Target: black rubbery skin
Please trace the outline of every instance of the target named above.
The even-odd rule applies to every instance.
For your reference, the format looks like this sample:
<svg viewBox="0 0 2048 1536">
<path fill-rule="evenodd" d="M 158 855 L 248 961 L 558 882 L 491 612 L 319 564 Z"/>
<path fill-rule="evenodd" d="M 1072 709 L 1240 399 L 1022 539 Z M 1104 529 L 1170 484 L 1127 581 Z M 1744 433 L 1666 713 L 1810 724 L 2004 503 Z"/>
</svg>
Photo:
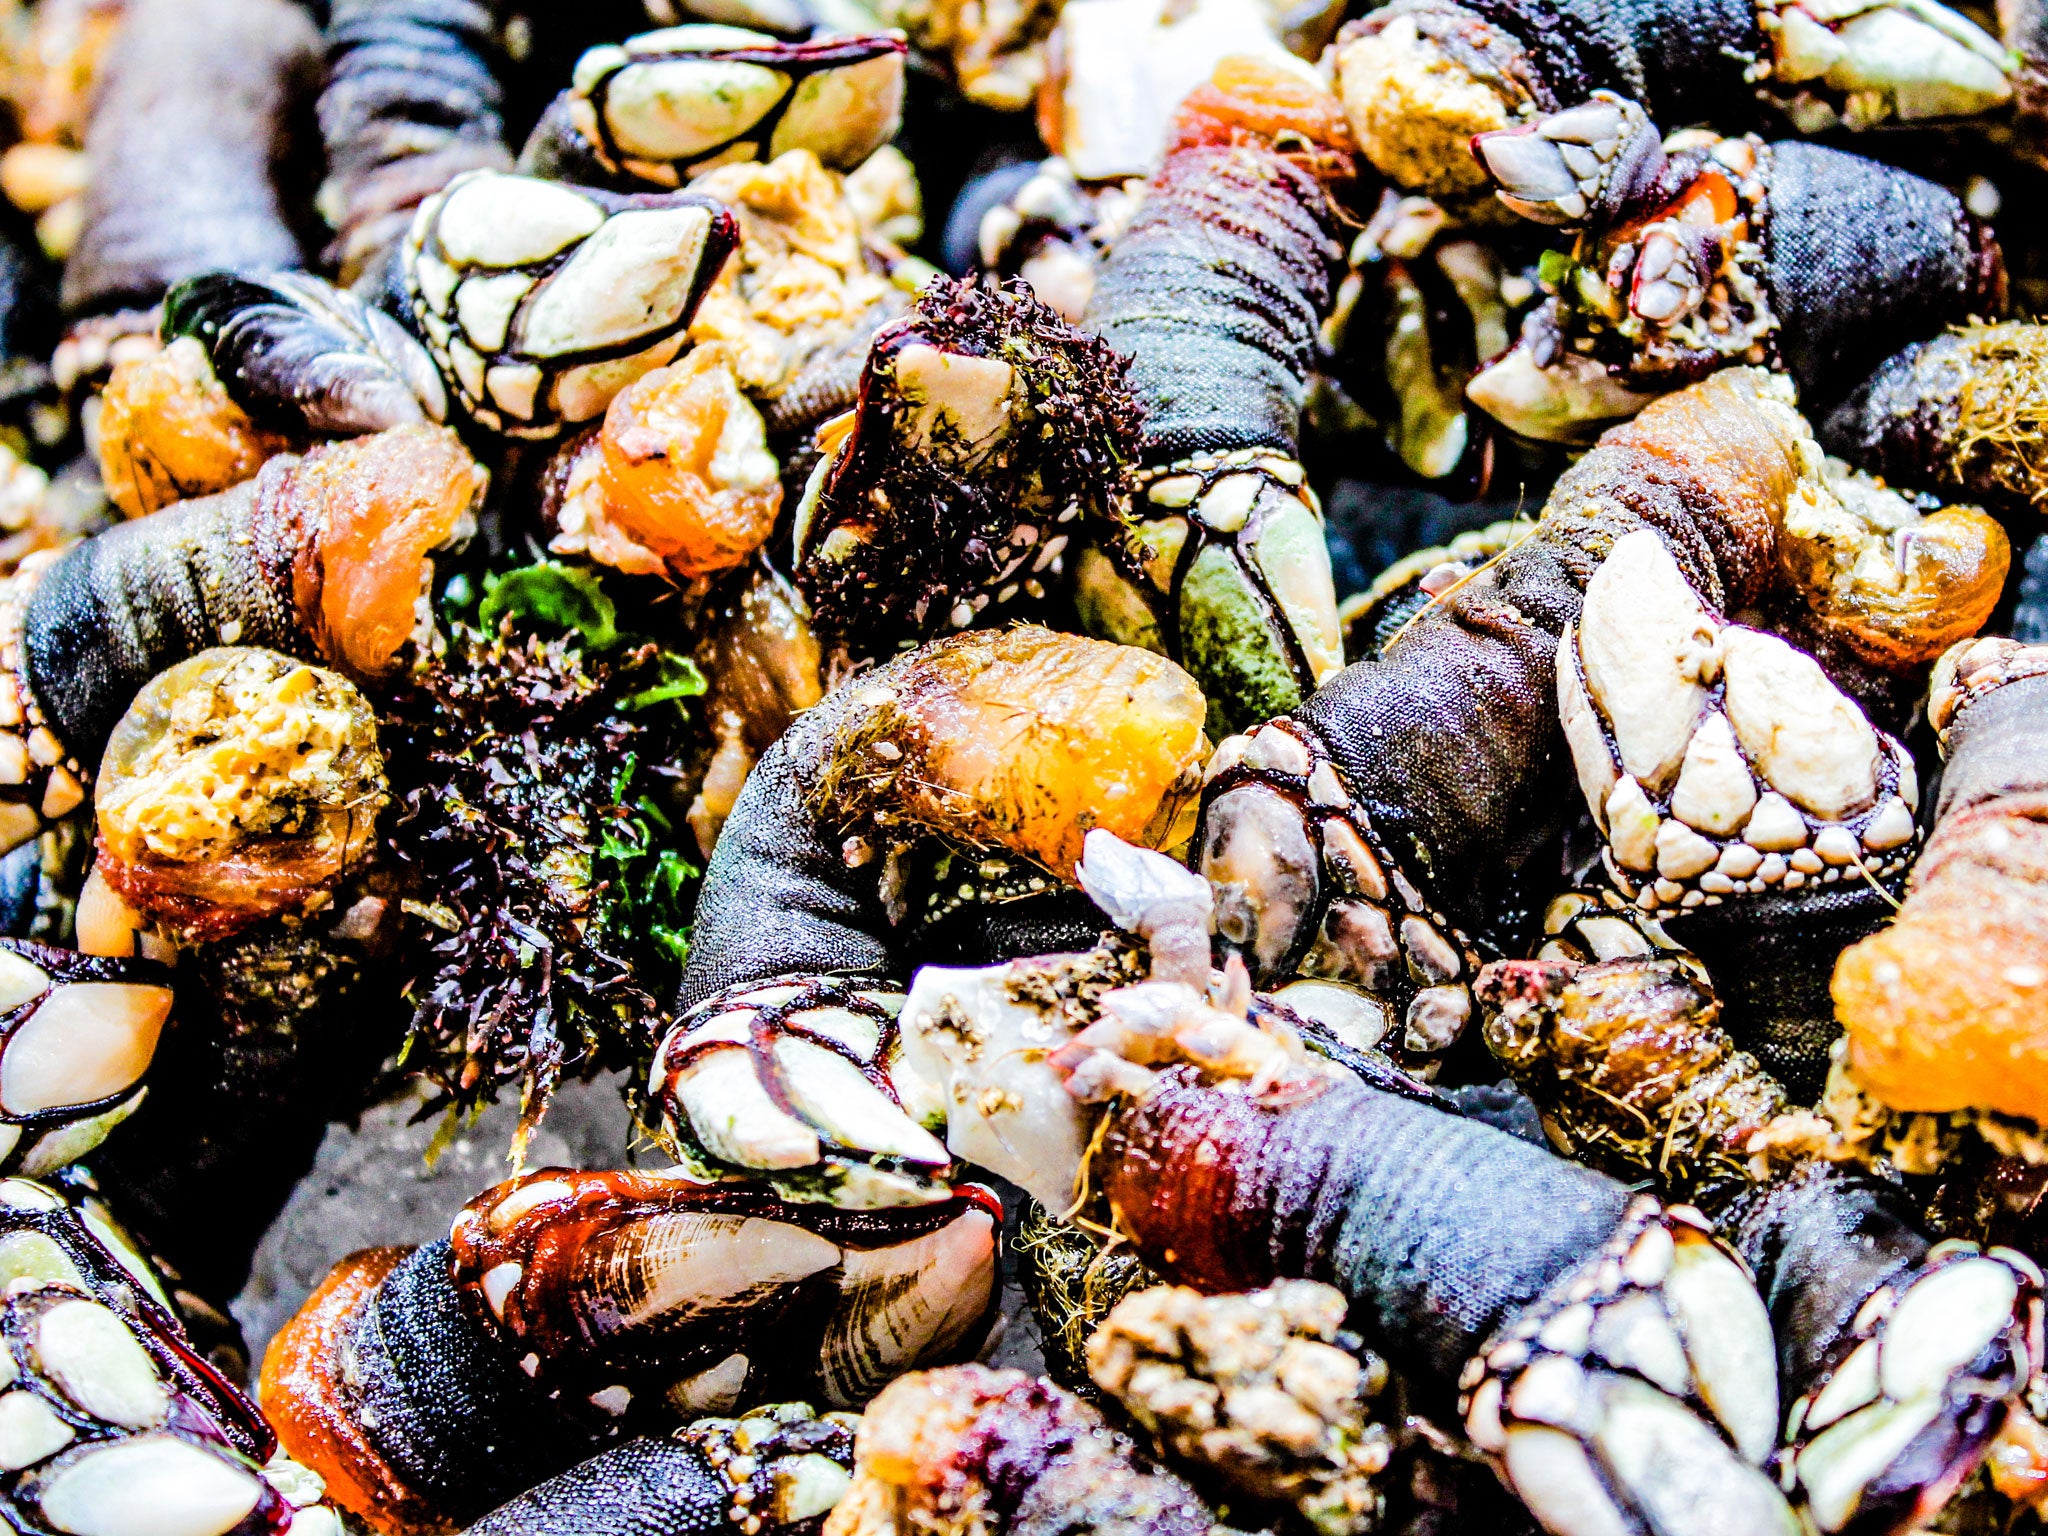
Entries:
<svg viewBox="0 0 2048 1536">
<path fill-rule="evenodd" d="M 145 683 L 170 666 L 227 641 L 303 654 L 308 650 L 291 607 L 294 540 L 281 519 L 264 514 L 298 460 L 282 454 L 269 460 L 255 479 L 216 495 L 178 503 L 148 517 L 128 521 L 72 546 L 38 582 L 24 619 L 24 664 L 31 691 L 61 741 L 90 768 L 96 768 L 110 732 Z"/>
<path fill-rule="evenodd" d="M 831 698 L 799 719 L 758 761 L 740 792 L 709 860 L 677 1008 L 682 1012 L 725 988 L 782 974 L 889 974 L 892 956 L 879 935 L 889 931 L 873 868 L 848 869 L 840 849 L 812 814 L 794 764 L 819 754 L 836 711 Z"/>
<path fill-rule="evenodd" d="M 640 1437 L 608 1449 L 504 1503 L 469 1527 L 468 1536 L 710 1536 L 734 1529 L 727 1519 L 731 1493 L 697 1448 L 663 1439 Z M 775 1529 L 787 1532 L 814 1529 L 820 1522 L 814 1520 Z"/>
<path fill-rule="evenodd" d="M 449 1241 L 443 1239 L 415 1250 L 387 1276 L 356 1322 L 351 1341 L 359 1364 L 357 1415 L 371 1430 L 376 1447 L 412 1490 L 428 1498 L 451 1520 L 470 1521 L 519 1491 L 574 1464 L 597 1448 L 597 1437 L 559 1411 L 463 1308 L 454 1283 Z"/>
<path fill-rule="evenodd" d="M 1104 1142 L 1105 1186 L 1147 1261 L 1167 1276 L 1210 1289 L 1239 1289 L 1286 1276 L 1322 1280 L 1346 1292 L 1358 1323 L 1427 1393 L 1448 1393 L 1464 1363 L 1488 1337 L 1590 1255 L 1617 1228 L 1631 1197 L 1624 1185 L 1487 1124 L 1344 1076 L 1312 1098 L 1275 1110 L 1199 1084 L 1189 1068 L 1172 1068 L 1152 1094 L 1117 1113 Z"/>
<path fill-rule="evenodd" d="M 73 314 L 152 305 L 179 279 L 214 269 L 297 267 L 303 263 L 299 243 L 283 211 L 275 180 L 289 149 L 291 119 L 318 87 L 318 37 L 303 8 L 284 0 L 132 0 L 101 70 L 86 142 L 95 169 L 85 193 L 82 232 L 65 266 L 62 300 Z"/>
<path fill-rule="evenodd" d="M 1876 161 L 1796 140 L 1770 144 L 1766 163 L 1765 279 L 1774 309 L 1784 323 L 1777 343 L 1786 370 L 1799 385 L 1802 408 L 1817 417 L 1857 387 L 1902 342 L 2004 307 L 1996 247 L 1954 194 L 1939 185 Z"/>
<path fill-rule="evenodd" d="M 1721 1218 L 1719 1225 L 1754 1272 L 1773 1324 L 1788 1401 L 1811 1386 L 1869 1295 L 1922 1261 L 1931 1246 L 1912 1220 L 1910 1200 L 1901 1188 L 1844 1165 L 1812 1163 L 1767 1186 Z"/>
</svg>

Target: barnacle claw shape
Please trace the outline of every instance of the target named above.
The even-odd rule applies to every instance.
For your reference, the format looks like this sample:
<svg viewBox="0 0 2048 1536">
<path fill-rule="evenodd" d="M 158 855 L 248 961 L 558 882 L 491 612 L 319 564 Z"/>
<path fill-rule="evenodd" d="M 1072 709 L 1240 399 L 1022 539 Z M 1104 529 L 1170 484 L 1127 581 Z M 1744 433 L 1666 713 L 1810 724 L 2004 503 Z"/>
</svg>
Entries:
<svg viewBox="0 0 2048 1536">
<path fill-rule="evenodd" d="M 1759 7 L 1773 51 L 1766 93 L 1776 98 L 1803 132 L 1817 131 L 1841 122 L 1854 129 L 1889 120 L 1912 121 L 1987 113 L 2011 99 L 2010 58 L 1995 40 L 1958 12 L 1933 0 L 1878 0 L 1856 5 L 1817 5 L 1795 0 L 1765 0 Z"/>
<path fill-rule="evenodd" d="M 899 1079 L 901 992 L 841 978 L 806 977 L 729 989 L 703 1002 L 673 1028 L 656 1054 L 648 1088 L 661 1109 L 664 1147 L 700 1179 L 764 1179 L 789 1199 L 829 1201 L 846 1209 L 924 1203 L 949 1198 L 950 1156 L 928 1127 L 929 1106 L 903 1100 Z"/>
<path fill-rule="evenodd" d="M 11 1278 L 0 1307 L 0 1510 L 16 1528 L 121 1536 L 214 1536 L 255 1529 L 295 1536 L 342 1536 L 339 1518 L 323 1500 L 320 1479 L 282 1454 L 256 1406 L 197 1354 L 171 1311 L 160 1280 L 120 1233 L 90 1209 L 39 1183 L 0 1179 L 0 1258 Z"/>
<path fill-rule="evenodd" d="M 857 1405 L 902 1371 L 971 1356 L 995 1314 L 1000 1204 L 987 1189 L 965 1184 L 940 1203 L 870 1212 L 787 1202 L 763 1188 L 705 1185 L 674 1177 L 546 1169 L 496 1186 L 467 1205 L 451 1229 L 452 1275 L 466 1308 L 511 1358 L 535 1357 L 529 1374 L 619 1417 L 637 1397 L 658 1395 L 671 1409 L 717 1412 L 793 1387 L 831 1406 Z"/>
<path fill-rule="evenodd" d="M 1086 626 L 1118 640 L 1167 650 L 1190 669 L 1212 701 L 1212 715 L 1227 727 L 1290 710 L 1342 667 L 1341 632 L 1319 501 L 1293 453 L 1275 446 L 1192 456 L 1141 472 L 1130 520 L 1113 541 L 1114 556 L 1080 566 L 1078 599 Z"/>
<path fill-rule="evenodd" d="M 261 273 L 210 272 L 180 281 L 166 294 L 163 334 L 167 342 L 190 335 L 205 347 L 214 374 L 236 403 L 261 425 L 306 435 L 352 436 L 412 423 L 443 421 L 447 412 L 446 392 L 431 357 L 395 320 L 359 298 L 307 273 L 278 271 Z"/>
<path fill-rule="evenodd" d="M 1224 951 L 1241 956 L 1254 981 L 1335 1029 L 1354 1046 L 1379 1046 L 1409 1069 L 1424 1068 L 1455 1042 L 1472 1015 L 1469 983 L 1474 967 L 1466 939 L 1426 899 L 1391 854 L 1314 731 L 1283 718 L 1221 742 L 1208 767 L 1196 844 L 1198 868 L 1215 890 L 1215 926 Z M 1341 983 L 1298 991 L 1287 982 Z"/>
<path fill-rule="evenodd" d="M 1651 183 L 1666 163 L 1659 133 L 1640 104 L 1609 91 L 1599 91 L 1583 103 L 1515 127 L 1476 135 L 1472 146 L 1503 204 L 1535 222 L 1567 228 L 1615 218 L 1628 197 Z"/>
<path fill-rule="evenodd" d="M 691 192 L 621 195 L 493 171 L 472 171 L 458 177 L 420 207 L 403 247 L 404 286 L 410 319 L 464 413 L 485 429 L 516 438 L 550 439 L 569 425 L 595 419 L 623 387 L 674 358 L 686 342 L 685 328 L 739 238 L 733 215 L 713 198 Z"/>
<path fill-rule="evenodd" d="M 1498 1459 L 1510 1484 L 1547 1529 L 1559 1536 L 1596 1536 L 1648 1527 L 1675 1536 L 1730 1532 L 1791 1536 L 1802 1527 L 1762 1467 L 1777 1438 L 1778 1394 L 1770 1320 L 1747 1275 L 1694 1212 L 1641 1197 L 1601 1249 L 1507 1326 L 1466 1366 L 1460 1408 L 1472 1442 Z"/>
<path fill-rule="evenodd" d="M 674 188 L 695 168 L 739 158 L 771 159 L 791 149 L 808 149 L 830 168 L 851 171 L 894 135 L 901 121 L 906 45 L 896 34 L 846 34 L 793 43 L 736 26 L 684 25 L 647 33 L 588 50 L 577 62 L 567 103 L 569 122 L 607 170 Z"/>
<path fill-rule="evenodd" d="M 140 1104 L 143 1082 L 174 1004 L 170 973 L 148 960 L 99 957 L 20 940 L 0 940 L 0 1168 L 45 1175 L 86 1154 Z"/>
<path fill-rule="evenodd" d="M 1617 887 L 1652 915 L 1664 916 L 1754 895 L 1865 878 L 1879 880 L 1904 871 L 1916 839 L 1917 781 L 1905 746 L 1877 731 L 1810 658 L 1774 636 L 1719 620 L 1694 593 L 1659 534 L 1642 528 L 1621 537 L 1589 583 L 1582 615 L 1560 637 L 1557 672 L 1560 714 L 1586 802 L 1606 839 L 1605 864 Z"/>
<path fill-rule="evenodd" d="M 1931 1248 L 1922 1263 L 1872 1293 L 1835 1346 L 1832 1363 L 1789 1408 L 1782 1458 L 1788 1484 L 1821 1532 L 1876 1536 L 1921 1528 L 1937 1514 L 1988 1454 L 2008 1415 L 2042 1362 L 2042 1277 L 2039 1268 L 2018 1252 L 1953 1241 Z"/>
</svg>

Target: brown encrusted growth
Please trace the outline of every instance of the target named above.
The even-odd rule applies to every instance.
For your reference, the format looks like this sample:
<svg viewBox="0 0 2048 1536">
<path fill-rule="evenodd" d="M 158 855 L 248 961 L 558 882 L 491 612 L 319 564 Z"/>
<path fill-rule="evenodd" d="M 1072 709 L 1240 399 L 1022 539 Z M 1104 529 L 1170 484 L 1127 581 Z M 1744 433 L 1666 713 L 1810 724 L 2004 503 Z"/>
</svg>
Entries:
<svg viewBox="0 0 2048 1536">
<path fill-rule="evenodd" d="M 875 334 L 848 437 L 799 517 L 797 575 L 822 629 L 867 654 L 969 622 L 1023 594 L 1037 598 L 1057 565 L 1057 525 L 1074 514 L 1111 515 L 1121 494 L 1124 469 L 1136 456 L 1140 412 L 1126 382 L 1127 363 L 1099 337 L 1070 325 L 1019 281 L 994 289 L 936 277 L 924 289 L 913 312 Z"/>
<path fill-rule="evenodd" d="M 1095 1409 L 1049 1382 L 1017 1371 L 965 1365 L 900 1377 L 867 1407 L 856 1442 L 853 1485 L 825 1523 L 824 1536 L 1048 1536 L 1084 1530 L 1099 1536 L 1210 1536 L 1213 1520 L 1191 1490 L 1171 1475 L 1144 1469 L 1127 1438 L 1112 1431 Z"/>
<path fill-rule="evenodd" d="M 1013 1245 L 1018 1258 L 1020 1282 L 1038 1323 L 1048 1373 L 1062 1385 L 1093 1399 L 1096 1393 L 1087 1371 L 1085 1351 L 1090 1335 L 1116 1305 L 1133 1292 L 1155 1284 L 1159 1280 L 1126 1246 L 1103 1247 L 1094 1237 L 1027 1198 Z"/>
<path fill-rule="evenodd" d="M 1342 1293 L 1317 1281 L 1283 1280 L 1253 1293 L 1207 1297 L 1186 1287 L 1156 1286 L 1124 1298 L 1088 1342 L 1087 1359 L 1093 1378 L 1177 1461 L 1205 1469 L 1238 1494 L 1291 1505 L 1319 1536 L 1361 1536 L 1377 1527 L 1386 1501 L 1378 1480 L 1390 1463 L 1394 1441 L 1385 1425 L 1368 1421 L 1368 1406 L 1389 1383 L 1387 1365 L 1369 1352 L 1354 1353 L 1338 1343 L 1347 1305 Z"/>
<path fill-rule="evenodd" d="M 1965 326 L 1905 349 L 1881 364 L 1862 388 L 1828 418 L 1821 433 L 1830 449 L 1899 482 L 1961 491 L 2008 505 L 2041 508 L 2048 499 L 2048 327 L 2025 321 Z"/>
<path fill-rule="evenodd" d="M 635 814 L 622 800 L 636 763 L 666 760 L 668 745 L 659 729 L 620 708 L 636 657 L 602 662 L 586 656 L 573 641 L 491 636 L 456 625 L 445 655 L 422 668 L 392 702 L 382 730 L 388 763 L 402 802 L 385 838 L 387 857 L 408 874 L 412 897 L 404 908 L 424 929 L 408 952 L 421 956 L 404 989 L 415 1010 L 405 1065 L 426 1075 L 448 1101 L 467 1109 L 515 1080 L 521 1089 L 521 1146 L 563 1071 L 587 1073 L 641 1057 L 661 1010 L 635 977 L 635 952 L 610 921 L 616 896 L 598 868 L 607 826 Z"/>
<path fill-rule="evenodd" d="M 1746 1052 L 1739 1051 L 1719 1022 L 1720 1004 L 1701 979 L 1679 959 L 1630 957 L 1585 965 L 1549 960 L 1498 962 L 1481 971 L 1474 993 L 1486 1011 L 1485 1039 L 1496 1057 L 1541 1109 L 1548 1135 L 1569 1155 L 1627 1180 L 1651 1175 L 1672 1198 L 1690 1198 L 1720 1182 L 1747 1179 L 1746 1148 L 1749 1138 L 1789 1107 L 1783 1088 Z"/>
</svg>

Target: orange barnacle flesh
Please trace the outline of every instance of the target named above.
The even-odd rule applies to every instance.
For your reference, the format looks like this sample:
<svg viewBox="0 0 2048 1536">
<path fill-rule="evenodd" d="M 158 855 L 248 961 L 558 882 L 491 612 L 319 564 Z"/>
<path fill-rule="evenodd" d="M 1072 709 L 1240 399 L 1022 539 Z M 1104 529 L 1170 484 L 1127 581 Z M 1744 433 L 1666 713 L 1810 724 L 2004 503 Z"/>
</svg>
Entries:
<svg viewBox="0 0 2048 1536">
<path fill-rule="evenodd" d="M 1930 664 L 1954 643 L 1976 634 L 1990 618 L 2002 592 L 2012 553 L 2001 524 L 1974 507 L 1946 507 L 1922 517 L 1904 500 L 1881 490 L 1852 493 L 1840 501 L 1827 497 L 1789 504 L 1779 539 L 1779 562 L 1822 624 L 1868 662 L 1896 670 Z"/>
<path fill-rule="evenodd" d="M 1070 878 L 1088 831 L 1099 826 L 1132 843 L 1169 848 L 1189 833 L 1206 748 L 1204 696 L 1186 671 L 1152 652 L 1028 626 L 966 633 L 933 643 L 847 686 L 850 709 L 811 792 L 825 815 L 885 807 L 887 814 L 970 845 L 1003 848 L 1032 859 L 1061 878 Z"/>
<path fill-rule="evenodd" d="M 101 397 L 98 444 L 101 473 L 109 497 L 125 517 L 140 517 L 179 500 L 219 492 L 253 477 L 267 458 L 292 446 L 285 437 L 257 426 L 231 399 L 215 375 L 199 341 L 185 336 L 145 358 L 125 360 L 116 366 Z"/>
<path fill-rule="evenodd" d="M 1986 1110 L 2048 1123 L 2048 797 L 2023 796 L 1947 815 L 1916 869 L 1913 890 L 1894 924 L 1842 953 L 1833 976 L 1833 998 L 1848 1039 L 1850 1066 L 1865 1089 L 1895 1111 Z"/>
<path fill-rule="evenodd" d="M 1339 97 L 1300 71 L 1251 55 L 1230 55 L 1219 61 L 1211 76 L 1184 99 L 1169 129 L 1166 153 L 1197 145 L 1260 141 L 1281 149 L 1312 149 L 1350 156 L 1357 146 Z"/>
<path fill-rule="evenodd" d="M 765 426 L 758 411 L 741 392 L 722 347 L 702 346 L 674 365 L 651 372 L 619 394 L 608 409 L 602 431 L 602 495 L 608 519 L 630 539 L 661 556 L 676 574 L 689 579 L 736 567 L 767 538 L 774 525 L 783 495 L 777 462 L 767 448 Z"/>
<path fill-rule="evenodd" d="M 487 477 L 452 430 L 444 427 L 414 424 L 314 449 L 295 468 L 284 494 L 290 511 L 313 535 L 295 573 L 295 606 L 326 659 L 357 680 L 376 680 L 394 672 L 402 649 L 418 628 L 420 601 L 432 581 L 431 552 L 468 537 Z"/>
<path fill-rule="evenodd" d="M 456 1529 L 402 1482 L 351 1411 L 343 1374 L 349 1334 L 361 1309 L 372 1303 L 376 1289 L 410 1250 L 401 1246 L 360 1250 L 338 1264 L 265 1349 L 257 1397 L 284 1451 L 324 1480 L 328 1497 L 383 1536 L 433 1536 Z"/>
</svg>

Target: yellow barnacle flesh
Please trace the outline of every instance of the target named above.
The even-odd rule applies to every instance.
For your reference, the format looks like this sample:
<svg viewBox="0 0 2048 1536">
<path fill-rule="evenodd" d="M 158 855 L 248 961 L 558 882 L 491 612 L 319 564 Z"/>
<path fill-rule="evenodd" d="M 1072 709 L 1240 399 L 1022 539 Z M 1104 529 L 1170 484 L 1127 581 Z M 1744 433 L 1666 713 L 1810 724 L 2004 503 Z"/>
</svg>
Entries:
<svg viewBox="0 0 2048 1536">
<path fill-rule="evenodd" d="M 111 736 L 95 795 L 103 873 L 130 901 L 171 921 L 197 918 L 192 903 L 246 914 L 303 902 L 364 852 L 386 793 L 373 713 L 355 685 L 334 673 L 262 649 L 225 647 L 209 650 L 161 674 L 144 688 Z"/>
<path fill-rule="evenodd" d="M 1151 652 L 1027 626 L 998 632 L 971 632 L 934 643 L 848 686 L 855 712 L 842 730 L 816 794 L 828 806 L 835 792 L 857 807 L 886 805 L 889 814 L 971 845 L 1003 847 L 1069 878 L 1088 831 L 1100 826 L 1133 843 L 1167 848 L 1187 836 L 1206 750 L 1204 697 L 1187 672 Z"/>
</svg>

